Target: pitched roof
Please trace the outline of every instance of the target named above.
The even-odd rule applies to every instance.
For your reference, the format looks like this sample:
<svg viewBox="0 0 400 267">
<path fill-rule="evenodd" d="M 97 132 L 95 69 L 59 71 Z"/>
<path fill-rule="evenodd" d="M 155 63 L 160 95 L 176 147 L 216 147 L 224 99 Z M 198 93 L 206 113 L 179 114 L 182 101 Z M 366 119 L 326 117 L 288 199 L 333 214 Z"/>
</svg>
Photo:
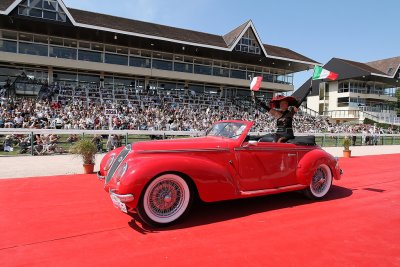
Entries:
<svg viewBox="0 0 400 267">
<path fill-rule="evenodd" d="M 387 74 L 377 69 L 370 66 L 365 63 L 358 62 L 344 59 L 336 58 L 336 59 L 344 62 L 357 68 L 367 72 L 369 73 L 373 73 L 378 74 L 385 75 Z"/>
<path fill-rule="evenodd" d="M 102 14 L 70 8 L 67 8 L 76 22 L 95 26 L 109 28 L 117 30 L 142 34 L 179 40 L 201 44 L 217 46 L 227 48 L 227 45 L 221 36 L 200 32 L 178 28 L 152 23 L 135 20 Z"/>
<path fill-rule="evenodd" d="M 365 63 L 369 66 L 380 71 L 386 75 L 391 76 L 395 75 L 400 65 L 400 56 L 396 57 L 369 62 Z"/>
<path fill-rule="evenodd" d="M 263 44 L 264 47 L 269 56 L 279 57 L 288 58 L 296 60 L 319 64 L 319 63 L 313 60 L 294 51 L 287 48 L 281 47 L 265 44 Z"/>
<path fill-rule="evenodd" d="M 213 34 L 162 25 L 103 14 L 71 8 L 66 9 L 76 23 L 73 22 L 74 25 L 79 26 L 95 27 L 141 35 L 146 35 L 147 38 L 156 37 L 162 38 L 201 45 L 211 46 L 216 48 L 220 48 L 224 50 L 229 50 L 243 31 L 251 22 L 250 20 L 244 23 L 230 32 L 222 36 Z M 304 61 L 308 63 L 319 63 L 298 53 L 286 48 L 263 44 L 263 46 L 269 56 L 292 60 Z M 0 10 L 5 10 L 18 0 L 0 0 Z"/>
<path fill-rule="evenodd" d="M 0 3 L 0 10 L 4 10 L 3 11 L 7 9 L 11 4 L 15 2 L 15 0 L 1 0 Z"/>
<path fill-rule="evenodd" d="M 224 35 L 223 38 L 229 48 L 240 36 L 240 35 L 242 32 L 246 27 L 250 21 L 250 20 L 241 25 L 230 32 Z"/>
</svg>

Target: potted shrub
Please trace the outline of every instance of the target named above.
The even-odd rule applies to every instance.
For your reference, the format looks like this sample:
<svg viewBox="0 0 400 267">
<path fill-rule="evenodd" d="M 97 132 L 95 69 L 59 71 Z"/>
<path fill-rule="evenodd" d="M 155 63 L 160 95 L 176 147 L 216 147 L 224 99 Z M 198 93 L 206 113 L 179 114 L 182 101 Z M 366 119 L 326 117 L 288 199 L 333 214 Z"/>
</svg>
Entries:
<svg viewBox="0 0 400 267">
<path fill-rule="evenodd" d="M 84 173 L 88 174 L 89 173 L 93 173 L 95 161 L 95 155 L 97 151 L 96 145 L 92 142 L 88 140 L 80 140 L 73 145 L 72 145 L 69 151 L 71 153 L 81 157 L 83 161 Z"/>
<path fill-rule="evenodd" d="M 351 142 L 350 138 L 347 135 L 343 140 L 343 148 L 344 146 L 343 155 L 344 157 L 349 158 L 351 157 L 351 152 L 350 148 Z"/>
</svg>

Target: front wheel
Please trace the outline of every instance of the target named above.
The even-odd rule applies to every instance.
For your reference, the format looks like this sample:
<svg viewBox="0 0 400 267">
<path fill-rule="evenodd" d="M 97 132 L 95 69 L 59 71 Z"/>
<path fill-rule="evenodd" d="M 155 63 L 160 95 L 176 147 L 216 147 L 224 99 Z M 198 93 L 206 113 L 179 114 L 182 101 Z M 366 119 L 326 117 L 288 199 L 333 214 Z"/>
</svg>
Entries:
<svg viewBox="0 0 400 267">
<path fill-rule="evenodd" d="M 308 188 L 304 189 L 304 192 L 307 197 L 311 199 L 321 199 L 327 194 L 331 187 L 332 183 L 332 174 L 330 168 L 325 164 L 320 164 L 316 169 L 314 173 L 310 184 Z"/>
<path fill-rule="evenodd" d="M 140 200 L 137 211 L 142 220 L 148 224 L 155 226 L 167 226 L 174 223 L 188 212 L 193 201 L 193 195 L 189 183 L 183 178 L 175 174 L 165 174 L 156 178 L 146 187 L 145 191 Z"/>
</svg>

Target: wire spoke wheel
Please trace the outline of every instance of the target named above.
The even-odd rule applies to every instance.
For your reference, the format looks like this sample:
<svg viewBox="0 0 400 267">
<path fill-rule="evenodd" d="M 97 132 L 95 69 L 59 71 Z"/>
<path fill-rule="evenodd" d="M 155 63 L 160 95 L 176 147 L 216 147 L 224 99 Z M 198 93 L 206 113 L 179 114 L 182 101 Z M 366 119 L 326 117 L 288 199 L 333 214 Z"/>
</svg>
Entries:
<svg viewBox="0 0 400 267">
<path fill-rule="evenodd" d="M 143 220 L 150 224 L 160 226 L 172 223 L 179 219 L 190 207 L 192 196 L 188 183 L 180 176 L 173 174 L 165 174 L 154 179 L 147 187 L 145 191 L 138 210 L 139 214 Z"/>
<path fill-rule="evenodd" d="M 306 195 L 310 198 L 314 199 L 318 199 L 322 198 L 327 194 L 330 189 L 332 182 L 332 174 L 329 168 L 326 164 L 320 164 L 316 169 L 311 180 L 310 186 L 305 191 Z"/>
</svg>

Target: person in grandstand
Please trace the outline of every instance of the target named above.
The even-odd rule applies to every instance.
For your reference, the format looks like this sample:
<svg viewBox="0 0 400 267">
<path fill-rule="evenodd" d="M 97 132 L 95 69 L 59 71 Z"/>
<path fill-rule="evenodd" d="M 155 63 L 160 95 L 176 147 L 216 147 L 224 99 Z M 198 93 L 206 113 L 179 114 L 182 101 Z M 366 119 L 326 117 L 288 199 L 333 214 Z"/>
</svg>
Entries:
<svg viewBox="0 0 400 267">
<path fill-rule="evenodd" d="M 287 97 L 280 95 L 278 95 L 271 100 L 268 106 L 256 98 L 255 97 L 256 103 L 262 107 L 278 121 L 276 121 L 277 129 L 275 135 L 275 142 L 286 142 L 291 139 L 294 139 L 293 124 L 293 116 L 297 113 L 299 105 L 297 100 L 293 97 Z"/>
</svg>

